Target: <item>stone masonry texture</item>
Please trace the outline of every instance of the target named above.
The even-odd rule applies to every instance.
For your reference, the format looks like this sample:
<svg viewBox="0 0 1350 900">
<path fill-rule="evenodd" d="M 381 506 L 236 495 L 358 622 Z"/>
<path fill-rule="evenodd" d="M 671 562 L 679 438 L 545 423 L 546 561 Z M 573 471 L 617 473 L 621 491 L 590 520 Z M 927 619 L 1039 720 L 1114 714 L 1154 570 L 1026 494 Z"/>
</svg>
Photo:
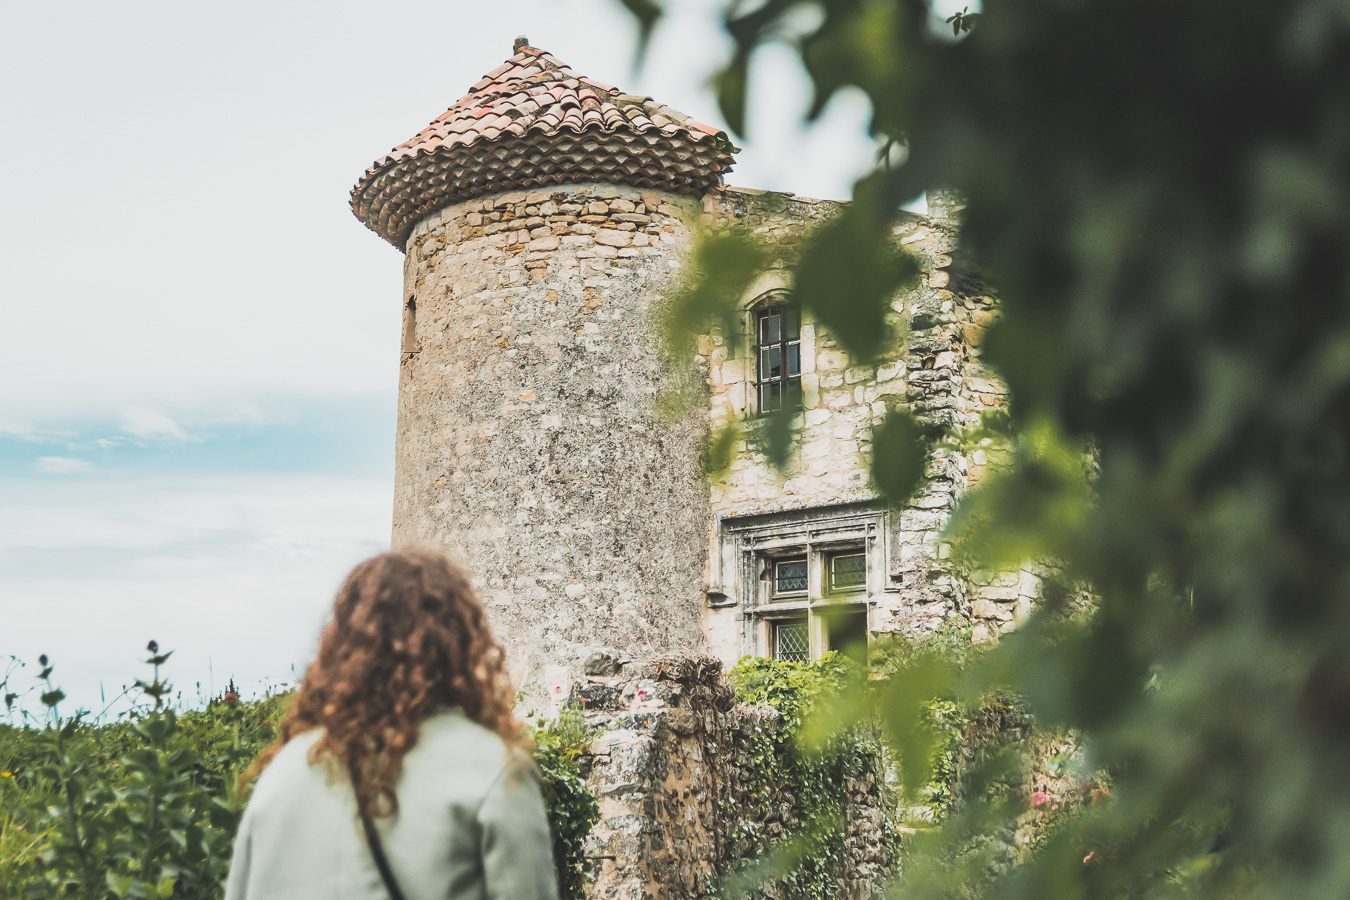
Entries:
<svg viewBox="0 0 1350 900">
<path fill-rule="evenodd" d="M 573 185 L 538 191 L 490 195 L 449 207 L 417 224 L 406 246 L 404 300 L 409 306 L 400 384 L 393 545 L 447 548 L 466 562 L 514 665 L 536 673 L 548 665 L 571 669 L 596 645 L 622 645 L 642 656 L 700 647 L 701 607 L 709 502 L 699 460 L 704 425 L 700 420 L 657 424 L 655 398 L 667 379 L 695 376 L 658 360 L 653 322 L 688 249 L 695 202 L 673 194 L 608 185 Z"/>
<path fill-rule="evenodd" d="M 585 704 L 587 722 L 598 734 L 582 759 L 588 783 L 599 799 L 601 817 L 590 838 L 596 878 L 587 893 L 598 900 L 668 900 L 720 896 L 717 889 L 722 879 L 757 858 L 758 849 L 742 827 L 748 821 L 775 843 L 805 814 L 787 783 L 770 772 L 756 772 L 750 748 L 758 733 L 773 733 L 781 726 L 777 713 L 771 708 L 736 705 L 715 658 L 679 655 L 648 662 L 632 662 L 623 652 L 599 653 L 596 658 L 623 660 L 617 667 L 586 667 L 589 674 L 572 685 L 573 701 Z M 883 825 L 890 799 L 878 772 L 865 772 L 846 783 L 844 858 L 835 895 L 842 900 L 861 900 L 879 895 L 890 863 Z M 771 881 L 751 895 L 762 900 L 790 900 L 792 893 Z"/>
</svg>

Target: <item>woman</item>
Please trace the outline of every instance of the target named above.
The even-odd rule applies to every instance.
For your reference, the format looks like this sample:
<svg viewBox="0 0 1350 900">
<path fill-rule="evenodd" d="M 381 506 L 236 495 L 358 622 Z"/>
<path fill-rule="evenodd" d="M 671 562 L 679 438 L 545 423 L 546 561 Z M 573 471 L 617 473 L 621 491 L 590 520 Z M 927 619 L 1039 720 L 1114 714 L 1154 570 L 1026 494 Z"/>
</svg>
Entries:
<svg viewBox="0 0 1350 900">
<path fill-rule="evenodd" d="M 522 749 L 503 657 L 465 575 L 440 556 L 419 551 L 383 554 L 357 566 L 341 588 L 318 652 L 294 698 L 276 744 L 263 753 L 249 775 L 261 771 L 240 825 L 225 900 L 357 900 L 557 899 L 557 887 L 548 826 L 534 767 Z"/>
</svg>

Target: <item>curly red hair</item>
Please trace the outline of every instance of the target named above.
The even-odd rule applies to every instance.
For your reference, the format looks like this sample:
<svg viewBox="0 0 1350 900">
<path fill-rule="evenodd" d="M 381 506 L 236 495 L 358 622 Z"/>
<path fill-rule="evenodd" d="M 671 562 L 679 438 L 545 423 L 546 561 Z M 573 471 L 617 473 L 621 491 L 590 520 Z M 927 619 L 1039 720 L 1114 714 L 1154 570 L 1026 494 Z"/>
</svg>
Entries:
<svg viewBox="0 0 1350 900">
<path fill-rule="evenodd" d="M 415 745 L 422 722 L 437 708 L 456 706 L 471 720 L 498 734 L 510 748 L 522 742 L 520 726 L 512 711 L 514 690 L 507 675 L 502 648 L 491 634 L 484 610 L 463 571 L 438 554 L 420 550 L 381 554 L 356 566 L 337 594 L 332 619 L 323 632 L 317 656 L 305 674 L 274 744 L 263 752 L 244 777 L 250 780 L 263 770 L 284 745 L 298 735 L 320 727 L 324 732 L 309 753 L 312 765 L 326 759 L 350 772 L 360 808 L 368 816 L 391 815 L 397 808 L 396 787 L 405 754 Z"/>
</svg>

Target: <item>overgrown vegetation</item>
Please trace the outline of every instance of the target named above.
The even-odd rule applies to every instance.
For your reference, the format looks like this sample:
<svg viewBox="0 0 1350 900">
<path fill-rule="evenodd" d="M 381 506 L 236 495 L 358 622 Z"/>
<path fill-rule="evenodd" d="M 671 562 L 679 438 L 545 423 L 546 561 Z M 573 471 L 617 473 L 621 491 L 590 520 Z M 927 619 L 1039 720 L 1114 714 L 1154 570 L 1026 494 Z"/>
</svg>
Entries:
<svg viewBox="0 0 1350 900">
<path fill-rule="evenodd" d="M 740 772 L 748 796 L 789 797 L 796 813 L 772 839 L 765 833 L 764 810 L 739 804 L 726 819 L 735 823 L 730 838 L 747 841 L 758 863 L 736 873 L 727 886 L 732 894 L 762 890 L 766 881 L 791 898 L 833 898 L 858 887 L 844 887 L 850 807 L 859 788 L 876 789 L 884 812 L 885 857 L 892 870 L 902 871 L 914 861 L 915 849 L 974 798 L 1016 809 L 1004 827 L 981 834 L 970 833 L 944 850 L 949 865 L 982 866 L 990 876 L 1013 866 L 1083 806 L 1083 798 L 1100 797 L 1101 774 L 1085 772 L 1074 736 L 1039 730 L 1017 699 L 1001 691 L 965 696 L 957 688 L 927 700 L 918 723 L 927 735 L 923 757 L 907 759 L 894 752 L 895 742 L 885 740 L 882 718 L 861 711 L 895 690 L 893 683 L 924 666 L 939 666 L 956 673 L 969 670 L 987 651 L 972 644 L 969 628 L 949 625 L 921 638 L 898 635 L 876 646 L 867 668 L 833 653 L 812 664 L 746 657 L 729 673 L 739 703 L 773 708 L 779 715 L 777 727 L 756 729 Z"/>
<path fill-rule="evenodd" d="M 1089 763 L 1115 772 L 1114 798 L 1064 822 L 1031 856 L 992 877 L 982 865 L 951 865 L 950 848 L 998 832 L 1025 812 L 1000 801 L 970 799 L 916 850 L 896 896 L 1338 898 L 1350 893 L 1342 824 L 1350 819 L 1350 785 L 1343 776 L 1350 703 L 1350 657 L 1343 646 L 1350 621 L 1350 330 L 1350 14 L 1339 0 L 1231 4 L 1213 0 L 989 1 L 944 23 L 923 0 L 767 0 L 725 4 L 733 51 L 716 82 L 726 120 L 739 131 L 753 102 L 749 64 L 763 44 L 796 54 L 815 88 L 814 115 L 844 88 L 867 97 L 884 161 L 855 187 L 853 202 L 810 243 L 796 268 L 797 301 L 861 362 L 875 349 L 889 298 L 906 284 L 891 236 L 901 207 L 926 191 L 954 191 L 964 206 L 951 279 L 978 277 L 999 293 L 1001 310 L 982 351 L 1010 388 L 1010 468 L 966 498 L 952 536 L 972 568 L 992 571 L 1053 559 L 1042 610 L 965 677 L 921 664 L 874 704 L 888 741 L 904 759 L 921 759 L 938 738 L 922 725 L 930 701 L 951 691 L 1014 690 L 1043 728 L 1078 734 Z M 895 409 L 876 432 L 875 486 L 901 504 L 919 479 L 932 426 Z M 716 257 L 725 305 L 760 263 L 755 254 Z M 663 10 L 659 0 L 624 0 L 649 34 Z M 1096 597 L 1090 608 L 1064 616 L 1085 587 Z M 994 759 L 973 777 L 998 778 Z"/>
<path fill-rule="evenodd" d="M 273 739 L 289 698 L 288 692 L 244 701 L 232 685 L 198 710 L 175 711 L 164 701 L 170 690 L 159 669 L 170 657 L 150 642 L 151 679 L 135 683 L 139 701 L 119 722 L 97 722 L 82 714 L 60 715 L 64 696 L 52 681 L 53 667 L 45 657 L 40 662 L 41 702 L 46 714 L 20 726 L 0 724 L 0 900 L 67 897 L 94 900 L 117 898 L 186 898 L 205 900 L 221 897 L 244 799 L 238 792 L 238 776 Z M 580 900 L 588 867 L 582 844 L 598 816 L 597 802 L 578 773 L 575 758 L 589 738 L 575 713 L 566 712 L 559 720 L 532 728 L 551 826 L 564 900 Z M 1 683 L 11 709 L 19 696 L 14 687 Z"/>
<path fill-rule="evenodd" d="M 751 796 L 776 796 L 782 793 L 792 798 L 797 815 L 781 823 L 782 834 L 768 835 L 755 809 L 729 810 L 728 819 L 739 819 L 732 836 L 745 842 L 762 863 L 732 878 L 733 891 L 746 888 L 761 876 L 771 877 L 791 898 L 832 898 L 838 895 L 838 877 L 844 869 L 850 782 L 881 774 L 880 749 L 876 734 L 863 726 L 835 731 L 817 743 L 806 740 L 809 724 L 822 703 L 828 703 L 863 678 L 863 669 L 836 653 L 814 663 L 783 662 L 765 658 L 744 658 L 728 673 L 739 703 L 773 708 L 779 715 L 778 727 L 755 731 L 742 774 L 750 779 L 744 790 Z M 777 844 L 782 849 L 775 855 L 767 852 Z"/>
<path fill-rule="evenodd" d="M 567 704 L 554 721 L 544 723 L 534 728 L 535 756 L 540 770 L 553 838 L 554 857 L 558 868 L 561 896 L 566 900 L 583 900 L 585 887 L 593 867 L 585 852 L 585 841 L 599 817 L 598 801 L 585 782 L 577 764 L 577 757 L 588 747 L 591 737 L 580 709 Z"/>
<path fill-rule="evenodd" d="M 223 883 L 242 806 L 237 791 L 238 775 L 274 736 L 273 724 L 284 712 L 284 695 L 242 703 L 232 685 L 197 711 L 176 712 L 164 702 L 170 688 L 159 672 L 169 657 L 151 641 L 148 662 L 154 672 L 150 680 L 136 682 L 141 702 L 121 722 L 93 723 L 81 714 L 62 716 L 63 693 L 52 683 L 53 667 L 45 657 L 40 660 L 41 700 L 47 718 L 36 727 L 0 726 L 0 790 L 6 794 L 0 808 L 0 897 L 24 898 L 77 897 L 86 900 L 124 898 L 216 897 Z"/>
</svg>

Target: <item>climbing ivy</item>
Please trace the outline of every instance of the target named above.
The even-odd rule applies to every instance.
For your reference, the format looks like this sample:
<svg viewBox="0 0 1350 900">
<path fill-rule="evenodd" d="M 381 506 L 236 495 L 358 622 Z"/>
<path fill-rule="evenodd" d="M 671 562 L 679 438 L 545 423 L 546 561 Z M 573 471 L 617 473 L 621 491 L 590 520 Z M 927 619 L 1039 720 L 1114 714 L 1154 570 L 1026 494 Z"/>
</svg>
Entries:
<svg viewBox="0 0 1350 900">
<path fill-rule="evenodd" d="M 746 657 L 729 673 L 739 701 L 748 705 L 771 707 L 780 717 L 776 727 L 756 727 L 745 749 L 748 756 L 748 796 L 790 796 L 796 814 L 782 822 L 782 835 L 768 835 L 753 811 L 742 807 L 733 812 L 731 836 L 760 861 L 735 873 L 731 883 L 738 889 L 770 877 L 788 897 L 817 899 L 838 897 L 847 857 L 846 843 L 851 783 L 882 770 L 880 743 L 874 731 L 863 725 L 833 732 L 820 741 L 811 734 L 810 724 L 819 705 L 842 695 L 849 687 L 863 683 L 864 668 L 832 652 L 814 664 Z M 772 839 L 778 850 L 767 854 Z"/>
<path fill-rule="evenodd" d="M 534 727 L 535 758 L 540 771 L 544 795 L 554 843 L 554 855 L 558 872 L 562 900 L 582 900 L 585 896 L 584 888 L 591 874 L 591 863 L 585 852 L 585 841 L 599 817 L 598 803 L 581 774 L 576 760 L 589 743 L 590 737 L 581 710 L 569 706 L 563 708 L 557 718 Z"/>
</svg>

